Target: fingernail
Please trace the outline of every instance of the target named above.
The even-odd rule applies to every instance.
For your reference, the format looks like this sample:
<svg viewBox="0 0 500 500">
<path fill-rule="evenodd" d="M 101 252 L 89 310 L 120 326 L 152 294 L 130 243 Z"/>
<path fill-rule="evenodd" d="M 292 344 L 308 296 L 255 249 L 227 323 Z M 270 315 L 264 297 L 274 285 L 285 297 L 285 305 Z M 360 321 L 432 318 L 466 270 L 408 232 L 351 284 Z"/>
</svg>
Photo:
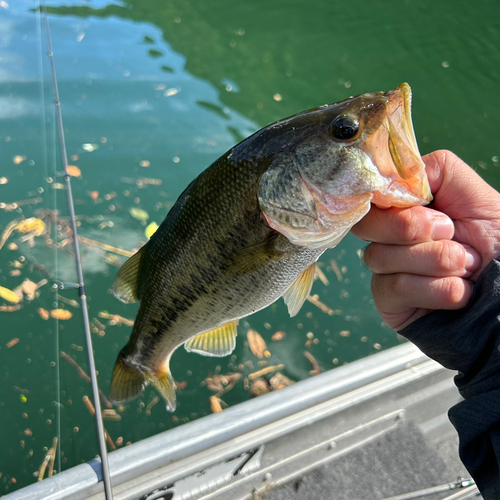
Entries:
<svg viewBox="0 0 500 500">
<path fill-rule="evenodd" d="M 472 274 L 480 268 L 482 261 L 481 255 L 473 248 L 467 245 L 463 245 L 466 251 L 465 266 L 466 271 Z"/>
<path fill-rule="evenodd" d="M 475 261 L 475 256 L 471 253 L 467 251 L 466 250 L 465 269 L 467 270 L 471 269 L 474 267 Z"/>
<path fill-rule="evenodd" d="M 453 223 L 450 218 L 444 217 L 440 217 L 433 222 L 432 235 L 432 240 L 452 239 L 454 232 L 454 227 Z"/>
</svg>

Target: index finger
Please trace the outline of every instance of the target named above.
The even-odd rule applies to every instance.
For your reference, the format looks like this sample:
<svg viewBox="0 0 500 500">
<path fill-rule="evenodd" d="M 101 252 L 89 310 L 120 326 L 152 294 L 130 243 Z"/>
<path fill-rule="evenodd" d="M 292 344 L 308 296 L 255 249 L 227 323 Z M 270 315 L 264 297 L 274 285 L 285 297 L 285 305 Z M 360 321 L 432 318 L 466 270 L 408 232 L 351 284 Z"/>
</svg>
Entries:
<svg viewBox="0 0 500 500">
<path fill-rule="evenodd" d="M 444 239 L 452 239 L 454 232 L 454 226 L 452 220 L 443 213 L 426 207 L 418 206 L 407 208 L 397 208 L 381 209 L 373 205 L 369 213 L 351 229 L 352 233 L 361 240 L 380 243 L 391 244 L 408 245 Z"/>
</svg>

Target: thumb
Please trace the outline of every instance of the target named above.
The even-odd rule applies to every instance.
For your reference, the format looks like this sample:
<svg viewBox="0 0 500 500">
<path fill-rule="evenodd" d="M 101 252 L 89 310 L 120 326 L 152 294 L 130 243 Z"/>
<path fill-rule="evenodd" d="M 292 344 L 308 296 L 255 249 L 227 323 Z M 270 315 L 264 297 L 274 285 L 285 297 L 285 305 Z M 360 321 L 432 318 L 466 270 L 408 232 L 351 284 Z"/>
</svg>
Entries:
<svg viewBox="0 0 500 500">
<path fill-rule="evenodd" d="M 471 218 L 486 219 L 493 206 L 497 206 L 500 201 L 500 194 L 490 186 L 469 166 L 452 152 L 445 150 L 438 150 L 423 157 L 429 182 L 434 198 L 432 208 L 447 214 L 453 219 Z"/>
</svg>

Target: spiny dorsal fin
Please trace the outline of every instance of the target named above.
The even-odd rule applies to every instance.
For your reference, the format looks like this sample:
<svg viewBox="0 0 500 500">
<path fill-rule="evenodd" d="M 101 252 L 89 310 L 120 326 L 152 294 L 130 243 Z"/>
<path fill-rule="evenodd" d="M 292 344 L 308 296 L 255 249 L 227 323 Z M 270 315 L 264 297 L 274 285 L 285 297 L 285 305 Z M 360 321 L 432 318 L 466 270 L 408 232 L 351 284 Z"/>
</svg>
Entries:
<svg viewBox="0 0 500 500">
<path fill-rule="evenodd" d="M 169 365 L 170 354 L 164 364 L 161 371 L 155 375 L 148 373 L 145 374 L 146 379 L 160 394 L 164 399 L 166 403 L 166 409 L 171 412 L 175 412 L 176 406 L 175 384 L 170 371 Z"/>
<path fill-rule="evenodd" d="M 206 356 L 221 357 L 231 354 L 234 349 L 236 344 L 237 328 L 237 321 L 232 321 L 213 330 L 195 336 L 187 341 L 184 345 L 185 349 L 189 352 L 195 352 Z"/>
<path fill-rule="evenodd" d="M 144 374 L 139 370 L 133 367 L 124 361 L 122 354 L 120 353 L 114 367 L 110 390 L 110 399 L 115 404 L 121 404 L 134 398 L 140 394 L 144 389 L 146 382 Z"/>
<path fill-rule="evenodd" d="M 299 311 L 310 293 L 314 279 L 316 263 L 313 263 L 310 267 L 303 271 L 296 279 L 287 291 L 284 293 L 283 298 L 288 308 L 289 313 L 291 317 L 295 316 Z"/>
<path fill-rule="evenodd" d="M 138 252 L 128 259 L 120 269 L 115 279 L 113 286 L 113 293 L 118 299 L 126 303 L 132 303 L 138 301 L 137 287 L 138 279 L 141 267 L 142 258 L 144 254 L 145 245 Z"/>
</svg>

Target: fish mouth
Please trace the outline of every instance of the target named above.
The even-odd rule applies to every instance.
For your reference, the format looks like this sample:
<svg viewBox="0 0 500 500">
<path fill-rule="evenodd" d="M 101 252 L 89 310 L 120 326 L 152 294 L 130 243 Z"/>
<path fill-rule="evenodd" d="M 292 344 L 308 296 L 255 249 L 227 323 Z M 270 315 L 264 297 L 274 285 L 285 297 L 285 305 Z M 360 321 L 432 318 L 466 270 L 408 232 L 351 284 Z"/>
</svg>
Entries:
<svg viewBox="0 0 500 500">
<path fill-rule="evenodd" d="M 380 206 L 398 206 L 403 207 L 418 204 L 422 205 L 429 203 L 433 199 L 425 171 L 425 167 L 419 152 L 411 117 L 411 88 L 407 83 L 403 83 L 395 89 L 384 94 L 386 101 L 386 118 L 384 124 L 388 132 L 388 141 L 390 156 L 396 172 L 392 172 L 390 176 L 391 182 L 385 190 L 375 195 L 373 202 Z"/>
</svg>

